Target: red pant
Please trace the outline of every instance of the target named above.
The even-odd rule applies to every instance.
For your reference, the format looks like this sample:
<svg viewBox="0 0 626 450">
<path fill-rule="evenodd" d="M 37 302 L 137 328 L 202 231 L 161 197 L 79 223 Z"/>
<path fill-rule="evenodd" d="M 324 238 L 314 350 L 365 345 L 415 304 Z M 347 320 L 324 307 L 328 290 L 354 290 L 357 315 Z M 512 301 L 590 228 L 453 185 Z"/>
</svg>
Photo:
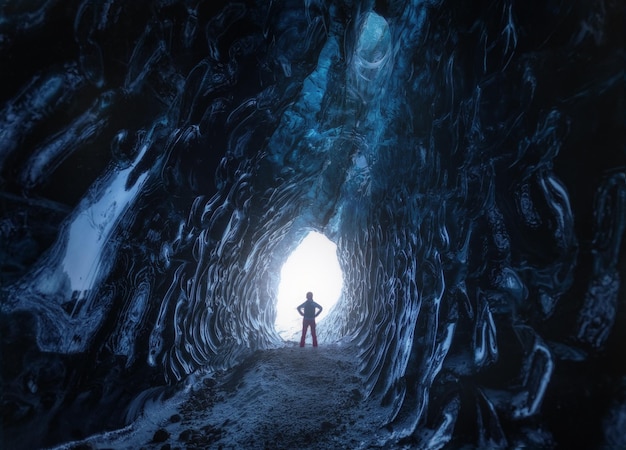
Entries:
<svg viewBox="0 0 626 450">
<path fill-rule="evenodd" d="M 313 347 L 318 347 L 316 332 L 316 326 L 315 319 L 303 319 L 303 324 L 302 335 L 300 343 L 300 347 L 304 347 L 307 330 L 307 326 L 311 328 L 311 333 L 312 337 Z"/>
</svg>

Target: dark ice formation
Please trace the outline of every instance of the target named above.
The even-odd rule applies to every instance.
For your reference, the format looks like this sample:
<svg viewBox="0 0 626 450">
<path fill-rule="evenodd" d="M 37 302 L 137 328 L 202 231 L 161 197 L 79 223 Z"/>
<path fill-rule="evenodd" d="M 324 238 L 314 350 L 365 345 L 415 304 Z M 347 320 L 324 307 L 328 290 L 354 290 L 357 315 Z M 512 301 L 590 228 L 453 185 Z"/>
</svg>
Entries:
<svg viewBox="0 0 626 450">
<path fill-rule="evenodd" d="M 540 2 L 436 0 L 131 1 L 43 0 L 0 4 L 0 200 L 0 240 L 3 439 L 10 448 L 36 448 L 123 426 L 137 416 L 146 401 L 167 397 L 197 371 L 226 370 L 254 351 L 283 345 L 273 326 L 280 267 L 309 231 L 321 231 L 336 244 L 345 282 L 342 297 L 319 330 L 330 341 L 345 339 L 360 359 L 365 393 L 390 409 L 387 425 L 393 440 L 425 448 L 598 447 L 626 444 L 620 428 L 626 421 L 625 310 L 626 148 L 624 140 L 624 5 L 617 0 Z"/>
</svg>

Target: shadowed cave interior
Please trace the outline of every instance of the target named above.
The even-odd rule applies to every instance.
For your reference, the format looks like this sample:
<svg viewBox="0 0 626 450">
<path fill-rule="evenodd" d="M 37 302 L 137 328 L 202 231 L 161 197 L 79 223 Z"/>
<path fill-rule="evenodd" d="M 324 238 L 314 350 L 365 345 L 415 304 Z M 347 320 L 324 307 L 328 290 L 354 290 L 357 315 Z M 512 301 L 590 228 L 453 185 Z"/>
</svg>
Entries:
<svg viewBox="0 0 626 450">
<path fill-rule="evenodd" d="M 384 425 L 394 428 L 395 443 L 431 448 L 538 446 L 549 448 L 626 446 L 621 429 L 626 422 L 625 301 L 626 158 L 624 140 L 624 5 L 616 0 L 527 2 L 439 0 L 119 1 L 41 0 L 0 4 L 0 186 L 2 442 L 14 449 L 49 446 L 124 426 L 139 415 L 145 402 L 170 396 L 194 373 L 230 369 L 255 352 L 285 345 L 274 327 L 280 270 L 292 251 L 310 231 L 323 234 L 335 244 L 344 282 L 340 300 L 319 326 L 321 343 L 345 342 L 359 359 L 364 394 L 392 410 Z M 426 439 L 435 431 L 441 438 L 436 444 Z"/>
</svg>

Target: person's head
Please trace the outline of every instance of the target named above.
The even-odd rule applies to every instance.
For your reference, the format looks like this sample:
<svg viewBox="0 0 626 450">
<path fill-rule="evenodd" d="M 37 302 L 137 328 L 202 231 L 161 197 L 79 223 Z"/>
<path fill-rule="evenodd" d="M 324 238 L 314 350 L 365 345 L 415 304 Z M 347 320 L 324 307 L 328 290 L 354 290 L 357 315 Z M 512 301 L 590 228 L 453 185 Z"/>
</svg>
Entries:
<svg viewBox="0 0 626 450">
<path fill-rule="evenodd" d="M 312 300 L 313 298 L 313 293 L 311 292 L 307 292 L 306 295 L 307 300 Z"/>
</svg>

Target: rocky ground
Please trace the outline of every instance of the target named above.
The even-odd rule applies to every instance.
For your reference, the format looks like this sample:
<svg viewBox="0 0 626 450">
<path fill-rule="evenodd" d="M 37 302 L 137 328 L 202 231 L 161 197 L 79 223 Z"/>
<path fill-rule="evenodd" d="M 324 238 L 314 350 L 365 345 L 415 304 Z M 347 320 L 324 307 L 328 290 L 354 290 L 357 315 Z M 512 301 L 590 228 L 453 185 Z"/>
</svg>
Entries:
<svg viewBox="0 0 626 450">
<path fill-rule="evenodd" d="M 61 450 L 106 449 L 225 449 L 355 449 L 382 448 L 386 431 L 381 425 L 385 412 L 380 406 L 364 400 L 354 349 L 338 345 L 300 348 L 291 344 L 282 348 L 257 352 L 240 365 L 229 371 L 201 379 L 190 391 L 166 402 L 150 405 L 139 419 L 124 429 L 95 436 L 80 442 L 68 443 L 55 448 Z"/>
</svg>

